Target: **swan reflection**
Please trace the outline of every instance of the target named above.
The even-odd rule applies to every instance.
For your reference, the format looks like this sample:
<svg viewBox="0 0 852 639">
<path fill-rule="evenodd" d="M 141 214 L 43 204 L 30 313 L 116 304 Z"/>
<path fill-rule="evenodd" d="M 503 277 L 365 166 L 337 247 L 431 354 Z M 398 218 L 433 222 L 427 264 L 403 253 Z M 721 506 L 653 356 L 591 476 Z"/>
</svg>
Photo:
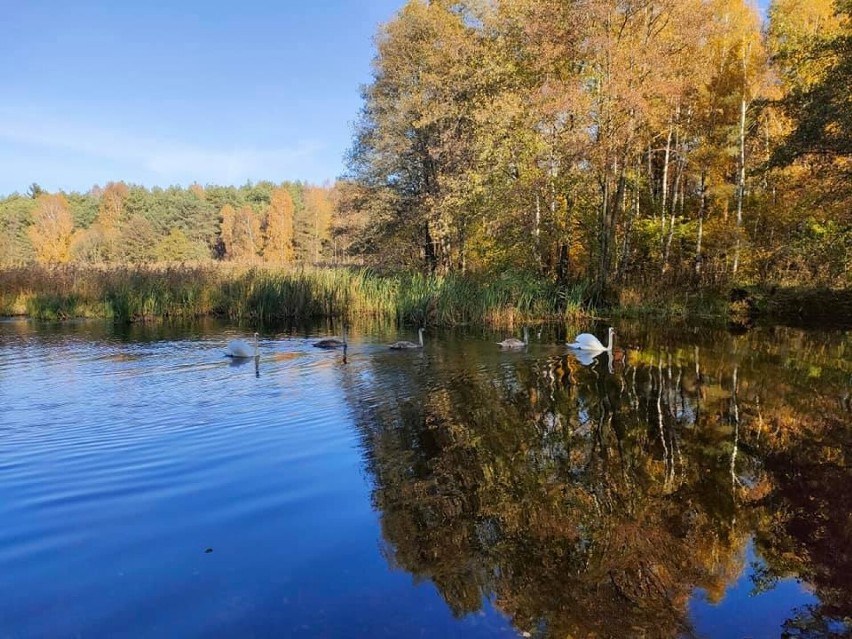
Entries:
<svg viewBox="0 0 852 639">
<path fill-rule="evenodd" d="M 588 366 L 592 364 L 596 361 L 597 357 L 600 353 L 599 352 L 585 351 L 571 351 L 570 353 L 578 362 L 584 366 Z"/>
<path fill-rule="evenodd" d="M 255 376 L 259 378 L 259 366 L 260 356 L 253 356 L 255 357 L 243 358 L 234 358 L 230 359 L 229 364 L 229 368 L 240 368 L 250 363 L 254 363 Z"/>
</svg>

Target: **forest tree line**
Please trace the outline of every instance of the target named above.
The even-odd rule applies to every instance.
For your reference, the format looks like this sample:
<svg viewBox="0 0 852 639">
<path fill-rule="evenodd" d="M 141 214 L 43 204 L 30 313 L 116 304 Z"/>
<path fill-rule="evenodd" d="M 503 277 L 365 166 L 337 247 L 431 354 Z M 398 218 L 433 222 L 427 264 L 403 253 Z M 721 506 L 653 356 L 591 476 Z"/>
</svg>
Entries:
<svg viewBox="0 0 852 639">
<path fill-rule="evenodd" d="M 84 193 L 48 193 L 34 183 L 24 195 L 16 193 L 0 200 L 0 265 L 80 263 L 87 264 L 134 263 L 168 261 L 198 261 L 211 259 L 282 264 L 327 262 L 339 259 L 343 252 L 333 236 L 332 221 L 334 189 L 295 182 L 249 184 L 239 187 L 193 185 L 189 187 L 151 188 L 112 182 L 103 187 L 96 186 Z"/>
<path fill-rule="evenodd" d="M 772 0 L 765 22 L 747 0 L 411 0 L 379 33 L 372 81 L 363 91 L 364 105 L 349 158 L 349 175 L 340 204 L 340 214 L 360 212 L 368 225 L 357 248 L 377 262 L 441 272 L 521 268 L 564 282 L 594 282 L 600 291 L 621 283 L 650 284 L 661 280 L 689 285 L 718 285 L 734 281 L 849 285 L 852 272 L 852 0 Z"/>
</svg>

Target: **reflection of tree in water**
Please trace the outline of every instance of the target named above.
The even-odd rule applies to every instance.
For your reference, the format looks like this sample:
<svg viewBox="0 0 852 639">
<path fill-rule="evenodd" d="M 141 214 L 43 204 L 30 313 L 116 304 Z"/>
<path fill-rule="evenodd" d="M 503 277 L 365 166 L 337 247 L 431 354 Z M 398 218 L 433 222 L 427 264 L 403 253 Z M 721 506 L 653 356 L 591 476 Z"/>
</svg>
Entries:
<svg viewBox="0 0 852 639">
<path fill-rule="evenodd" d="M 768 561 L 768 570 L 761 576 L 770 584 L 779 578 L 795 576 L 811 584 L 821 599 L 821 607 L 804 611 L 791 627 L 801 624 L 805 627 L 820 626 L 825 619 L 845 619 L 852 622 L 852 473 L 849 465 L 852 452 L 852 434 L 849 415 L 845 420 L 827 411 L 834 397 L 814 396 L 808 413 L 791 414 L 788 410 L 767 412 L 762 425 L 754 428 L 749 443 L 762 453 L 767 470 L 773 478 L 775 489 L 760 502 L 760 507 L 771 514 L 756 535 L 757 546 Z M 812 630 L 806 633 L 792 633 L 791 636 L 842 636 L 816 633 Z M 775 440 L 790 441 L 788 446 L 777 446 Z"/>
<path fill-rule="evenodd" d="M 436 353 L 430 361 L 391 360 L 378 362 L 370 383 L 375 394 L 359 400 L 359 421 L 390 563 L 434 583 L 457 616 L 478 610 L 486 597 L 511 616 L 517 627 L 542 635 L 657 636 L 691 635 L 686 604 L 697 586 L 716 601 L 743 570 L 747 540 L 754 534 L 767 561 L 766 582 L 795 573 L 814 583 L 826 606 L 811 613 L 841 618 L 850 611 L 831 603 L 851 589 L 829 561 L 810 564 L 787 557 L 805 558 L 816 531 L 795 531 L 798 512 L 813 526 L 821 525 L 806 491 L 796 484 L 811 458 L 792 433 L 776 451 L 767 428 L 781 412 L 815 408 L 816 396 L 796 406 L 773 394 L 780 384 L 795 390 L 795 381 L 761 375 L 758 357 L 711 357 L 697 347 L 680 352 L 644 351 L 609 375 L 604 365 L 584 369 L 570 358 L 522 359 L 496 368 L 482 365 L 475 353 Z M 823 503 L 826 525 L 848 526 L 849 471 L 830 471 L 807 475 Z M 826 553 L 852 547 L 838 529 L 824 547 Z M 848 490 L 834 495 L 821 483 L 829 480 Z"/>
</svg>

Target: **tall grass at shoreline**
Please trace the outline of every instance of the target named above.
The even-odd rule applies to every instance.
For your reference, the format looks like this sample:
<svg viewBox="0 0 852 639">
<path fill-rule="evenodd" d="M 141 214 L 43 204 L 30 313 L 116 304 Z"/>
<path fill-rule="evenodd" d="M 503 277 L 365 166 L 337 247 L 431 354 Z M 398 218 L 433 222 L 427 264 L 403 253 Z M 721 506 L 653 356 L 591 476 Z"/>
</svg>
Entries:
<svg viewBox="0 0 852 639">
<path fill-rule="evenodd" d="M 521 274 L 507 274 L 485 278 L 457 275 L 431 276 L 415 273 L 379 274 L 366 268 L 308 269 L 285 269 L 260 266 L 249 267 L 224 264 L 93 267 L 75 266 L 53 267 L 31 266 L 0 269 L 0 315 L 21 315 L 50 320 L 83 317 L 107 318 L 124 322 L 216 316 L 241 321 L 269 322 L 287 319 L 381 317 L 403 324 L 450 326 L 468 324 L 510 326 L 519 322 L 573 317 L 585 314 L 583 287 L 560 288 L 551 283 Z"/>
</svg>

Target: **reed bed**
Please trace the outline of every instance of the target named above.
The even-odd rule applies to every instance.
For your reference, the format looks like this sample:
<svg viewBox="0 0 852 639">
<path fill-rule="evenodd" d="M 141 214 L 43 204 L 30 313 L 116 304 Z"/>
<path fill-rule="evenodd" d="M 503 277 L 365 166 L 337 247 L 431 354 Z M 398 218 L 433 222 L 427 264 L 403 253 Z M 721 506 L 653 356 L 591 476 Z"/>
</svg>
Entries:
<svg viewBox="0 0 852 639">
<path fill-rule="evenodd" d="M 403 324 L 452 326 L 466 324 L 511 326 L 517 323 L 579 316 L 586 313 L 582 286 L 566 289 L 525 274 L 509 273 L 489 277 L 424 275 L 419 273 L 381 274 L 366 268 L 286 269 L 261 266 L 243 267 L 226 264 L 183 264 L 97 267 L 72 265 L 60 267 L 27 266 L 0 269 L 0 315 L 22 315 L 49 320 L 77 317 L 102 317 L 124 322 L 220 316 L 239 321 L 267 322 L 327 317 L 351 319 L 359 317 L 379 317 Z"/>
</svg>

